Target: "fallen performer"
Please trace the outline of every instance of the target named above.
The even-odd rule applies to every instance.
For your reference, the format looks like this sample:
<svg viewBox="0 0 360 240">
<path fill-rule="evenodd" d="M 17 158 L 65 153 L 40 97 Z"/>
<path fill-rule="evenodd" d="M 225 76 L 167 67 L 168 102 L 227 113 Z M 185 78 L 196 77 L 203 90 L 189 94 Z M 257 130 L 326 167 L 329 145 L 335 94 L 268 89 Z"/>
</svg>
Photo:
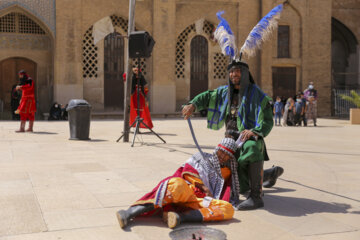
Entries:
<svg viewBox="0 0 360 240">
<path fill-rule="evenodd" d="M 239 185 L 237 171 L 237 163 L 234 156 L 236 149 L 236 142 L 231 138 L 224 138 L 215 149 L 213 154 L 205 153 L 202 155 L 199 153 L 195 154 L 188 160 L 171 176 L 164 179 L 150 192 L 137 201 L 126 210 L 121 210 L 116 213 L 121 228 L 125 228 L 136 216 L 149 216 L 163 213 L 163 219 L 169 228 L 173 228 L 184 222 L 196 222 L 219 221 L 232 219 L 234 212 L 234 208 L 239 202 Z"/>
</svg>

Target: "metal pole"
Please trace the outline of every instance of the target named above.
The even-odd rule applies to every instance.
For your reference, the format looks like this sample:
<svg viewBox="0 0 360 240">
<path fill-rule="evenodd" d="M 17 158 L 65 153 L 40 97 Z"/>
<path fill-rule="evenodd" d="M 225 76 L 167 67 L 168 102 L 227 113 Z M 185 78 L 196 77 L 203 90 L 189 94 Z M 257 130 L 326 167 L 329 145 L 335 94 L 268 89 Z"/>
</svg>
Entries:
<svg viewBox="0 0 360 240">
<path fill-rule="evenodd" d="M 132 61 L 129 56 L 129 40 L 128 43 L 128 50 L 126 53 L 126 64 L 127 68 L 126 75 L 125 92 L 124 111 L 124 131 L 123 129 L 124 135 L 123 142 L 129 142 L 129 136 L 130 128 L 129 123 L 130 103 L 130 99 L 131 85 L 132 85 L 131 81 L 132 65 Z M 130 37 L 130 35 L 134 30 L 135 8 L 136 0 L 129 0 L 129 11 L 128 32 L 128 41 Z"/>
</svg>

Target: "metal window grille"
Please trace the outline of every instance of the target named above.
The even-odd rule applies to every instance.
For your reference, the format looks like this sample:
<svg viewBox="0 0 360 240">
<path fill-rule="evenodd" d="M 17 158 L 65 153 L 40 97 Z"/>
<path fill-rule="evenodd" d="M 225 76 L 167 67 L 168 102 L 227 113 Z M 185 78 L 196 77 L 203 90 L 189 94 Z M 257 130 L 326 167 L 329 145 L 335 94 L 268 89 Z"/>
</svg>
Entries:
<svg viewBox="0 0 360 240">
<path fill-rule="evenodd" d="M 46 33 L 38 24 L 28 17 L 27 16 L 20 13 L 14 13 L 14 12 L 6 15 L 0 18 L 0 32 L 7 33 L 13 33 L 30 34 L 45 35 Z"/>
<path fill-rule="evenodd" d="M 195 24 L 191 24 L 193 25 L 190 25 L 184 30 L 179 35 L 177 39 L 176 48 L 176 53 L 175 51 L 176 56 L 175 73 L 176 78 L 185 78 L 185 45 L 188 39 L 188 35 L 192 32 L 195 32 Z M 212 39 L 213 32 L 215 28 L 213 24 L 207 21 L 204 21 L 203 31 L 207 34 L 210 39 Z"/>
<path fill-rule="evenodd" d="M 336 117 L 345 118 L 349 118 L 350 108 L 356 108 L 356 106 L 352 103 L 341 98 L 341 95 L 351 96 L 350 91 L 352 90 L 334 89 L 333 88 L 333 93 L 334 109 L 334 113 Z M 355 90 L 357 94 L 360 94 L 360 89 L 356 89 L 358 90 Z"/>
<path fill-rule="evenodd" d="M 280 25 L 278 28 L 278 58 L 290 58 L 290 26 L 286 25 Z"/>
<path fill-rule="evenodd" d="M 10 13 L 0 18 L 0 32 L 8 33 L 12 33 L 16 32 L 16 28 L 15 13 Z"/>
<path fill-rule="evenodd" d="M 84 35 L 82 47 L 83 52 L 82 56 L 83 70 L 83 78 L 98 78 L 98 48 L 94 44 L 92 35 L 93 27 L 91 26 Z M 121 17 L 114 15 L 110 16 L 110 17 L 114 26 L 122 27 L 123 31 L 127 33 L 128 24 L 128 20 L 126 20 Z M 140 58 L 142 74 L 146 75 L 146 58 Z M 137 59 L 133 59 L 134 67 L 137 66 Z"/>
<path fill-rule="evenodd" d="M 215 53 L 213 61 L 214 69 L 213 68 L 214 76 L 213 74 L 214 79 L 226 79 L 227 75 L 227 70 L 226 72 L 228 61 L 228 57 L 227 57 L 221 53 Z"/>
</svg>

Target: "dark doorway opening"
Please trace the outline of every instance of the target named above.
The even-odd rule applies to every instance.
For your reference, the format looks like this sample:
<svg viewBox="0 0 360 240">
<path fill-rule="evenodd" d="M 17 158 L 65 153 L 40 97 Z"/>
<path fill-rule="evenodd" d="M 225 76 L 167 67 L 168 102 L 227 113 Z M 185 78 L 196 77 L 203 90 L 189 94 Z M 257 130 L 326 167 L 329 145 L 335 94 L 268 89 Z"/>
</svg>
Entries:
<svg viewBox="0 0 360 240">
<path fill-rule="evenodd" d="M 11 111 L 11 94 L 13 85 L 16 85 L 20 83 L 19 81 L 18 72 L 21 70 L 25 70 L 34 81 L 36 89 L 37 87 L 37 79 L 36 72 L 37 64 L 29 59 L 18 57 L 6 59 L 0 62 L 0 98 L 4 104 L 4 111 Z M 37 94 L 35 89 L 35 99 L 37 99 Z"/>
<path fill-rule="evenodd" d="M 104 43 L 104 105 L 105 109 L 114 110 L 122 110 L 124 103 L 124 84 L 122 76 L 124 72 L 124 39 L 120 34 L 115 32 L 110 34 L 105 38 Z"/>
<path fill-rule="evenodd" d="M 193 38 L 191 42 L 191 60 L 190 65 L 191 63 L 190 86 L 190 99 L 192 99 L 198 94 L 208 89 L 208 42 L 206 38 L 202 36 L 198 35 Z"/>
</svg>

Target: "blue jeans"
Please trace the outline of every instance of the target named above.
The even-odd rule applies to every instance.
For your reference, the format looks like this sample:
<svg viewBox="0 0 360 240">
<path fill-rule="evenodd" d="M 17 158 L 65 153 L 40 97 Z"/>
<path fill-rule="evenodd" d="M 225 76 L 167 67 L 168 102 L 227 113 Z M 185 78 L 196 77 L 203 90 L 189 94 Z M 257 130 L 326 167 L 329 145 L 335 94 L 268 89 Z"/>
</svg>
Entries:
<svg viewBox="0 0 360 240">
<path fill-rule="evenodd" d="M 277 118 L 279 121 L 279 125 L 281 125 L 281 123 L 282 113 L 280 112 L 276 113 L 275 114 L 275 125 L 277 125 Z"/>
</svg>

